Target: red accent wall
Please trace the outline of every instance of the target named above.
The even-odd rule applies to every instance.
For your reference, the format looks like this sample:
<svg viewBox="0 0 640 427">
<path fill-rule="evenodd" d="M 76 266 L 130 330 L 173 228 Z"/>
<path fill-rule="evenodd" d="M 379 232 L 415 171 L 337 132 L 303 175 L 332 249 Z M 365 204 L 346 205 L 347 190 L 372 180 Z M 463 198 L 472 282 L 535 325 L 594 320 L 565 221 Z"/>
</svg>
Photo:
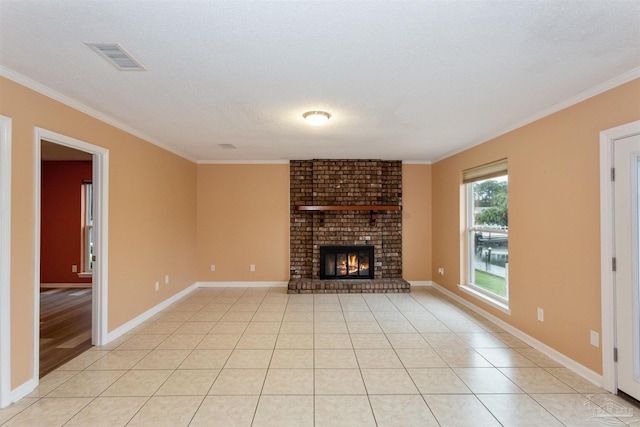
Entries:
<svg viewBox="0 0 640 427">
<path fill-rule="evenodd" d="M 43 161 L 41 179 L 41 283 L 91 283 L 91 278 L 80 279 L 76 273 L 72 272 L 72 265 L 78 265 L 78 272 L 81 271 L 82 217 L 81 206 L 83 181 L 92 179 L 92 161 Z"/>
</svg>

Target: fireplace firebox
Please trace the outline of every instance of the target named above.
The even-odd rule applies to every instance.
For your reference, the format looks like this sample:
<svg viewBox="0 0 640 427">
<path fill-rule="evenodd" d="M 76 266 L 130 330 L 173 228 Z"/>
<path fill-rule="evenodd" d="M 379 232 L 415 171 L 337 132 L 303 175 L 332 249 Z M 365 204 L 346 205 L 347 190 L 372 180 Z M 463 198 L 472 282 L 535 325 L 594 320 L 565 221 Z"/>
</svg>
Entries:
<svg viewBox="0 0 640 427">
<path fill-rule="evenodd" d="M 358 246 L 320 246 L 320 279 L 374 279 L 374 246 L 367 246 L 362 245 Z"/>
</svg>

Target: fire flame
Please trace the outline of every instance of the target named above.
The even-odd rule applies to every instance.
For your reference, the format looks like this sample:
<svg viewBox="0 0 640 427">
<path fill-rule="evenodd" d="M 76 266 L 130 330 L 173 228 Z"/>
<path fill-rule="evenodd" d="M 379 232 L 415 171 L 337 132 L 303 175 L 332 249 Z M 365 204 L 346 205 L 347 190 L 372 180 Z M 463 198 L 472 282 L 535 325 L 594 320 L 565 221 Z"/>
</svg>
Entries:
<svg viewBox="0 0 640 427">
<path fill-rule="evenodd" d="M 349 268 L 348 274 L 357 274 L 358 270 L 358 258 L 356 254 L 349 254 L 349 258 L 348 262 Z"/>
<path fill-rule="evenodd" d="M 363 256 L 359 258 L 357 253 L 349 253 L 337 257 L 336 268 L 336 275 L 341 276 L 347 276 L 369 275 L 369 260 L 367 256 Z"/>
</svg>

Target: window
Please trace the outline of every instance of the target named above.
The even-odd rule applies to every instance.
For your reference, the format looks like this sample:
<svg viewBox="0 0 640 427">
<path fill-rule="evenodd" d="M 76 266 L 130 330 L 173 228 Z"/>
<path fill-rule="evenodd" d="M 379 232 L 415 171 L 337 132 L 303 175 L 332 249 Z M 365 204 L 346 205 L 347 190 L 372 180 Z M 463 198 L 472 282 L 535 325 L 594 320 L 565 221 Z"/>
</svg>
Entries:
<svg viewBox="0 0 640 427">
<path fill-rule="evenodd" d="M 467 201 L 466 205 L 467 273 L 467 285 L 465 290 L 497 304 L 501 308 L 508 308 L 509 286 L 508 274 L 509 270 L 508 235 L 508 183 L 507 164 L 506 159 L 463 172 L 463 181 L 466 187 Z"/>
<path fill-rule="evenodd" d="M 82 186 L 82 239 L 82 273 L 91 273 L 93 270 L 94 255 L 93 248 L 93 190 L 91 182 L 84 182 Z"/>
</svg>

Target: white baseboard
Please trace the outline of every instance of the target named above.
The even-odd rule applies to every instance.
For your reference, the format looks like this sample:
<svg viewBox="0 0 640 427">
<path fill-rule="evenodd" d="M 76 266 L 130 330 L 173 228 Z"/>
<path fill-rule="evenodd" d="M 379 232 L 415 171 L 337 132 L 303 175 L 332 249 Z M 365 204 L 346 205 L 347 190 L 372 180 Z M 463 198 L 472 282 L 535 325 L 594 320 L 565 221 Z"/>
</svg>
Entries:
<svg viewBox="0 0 640 427">
<path fill-rule="evenodd" d="M 216 287 L 286 287 L 289 282 L 197 282 L 192 285 L 129 321 L 119 327 L 108 333 L 105 344 L 111 342 L 139 325 L 172 304 L 189 294 L 197 288 Z"/>
<path fill-rule="evenodd" d="M 412 287 L 428 287 L 433 286 L 434 281 L 408 281 Z"/>
<path fill-rule="evenodd" d="M 238 281 L 226 282 L 218 282 L 212 281 L 210 282 L 197 282 L 196 285 L 203 288 L 208 287 L 284 287 L 288 286 L 288 281 L 275 281 L 253 282 L 242 282 Z"/>
<path fill-rule="evenodd" d="M 164 309 L 192 292 L 199 286 L 196 282 L 188 287 L 169 298 L 122 325 L 107 334 L 107 338 L 105 344 L 111 342 L 144 322 Z"/>
<path fill-rule="evenodd" d="M 572 371 L 596 385 L 602 388 L 603 382 L 603 377 L 599 374 L 545 344 L 489 313 L 472 303 L 459 296 L 433 281 L 433 288 L 444 294 L 504 329 L 522 341 L 534 348 L 553 360 L 561 364 Z"/>
<path fill-rule="evenodd" d="M 49 289 L 52 288 L 92 288 L 92 283 L 41 283 L 39 287 Z"/>
<path fill-rule="evenodd" d="M 17 402 L 19 400 L 23 398 L 33 391 L 37 387 L 39 383 L 39 379 L 30 379 L 21 385 L 11 391 L 10 397 L 11 403 Z"/>
</svg>

